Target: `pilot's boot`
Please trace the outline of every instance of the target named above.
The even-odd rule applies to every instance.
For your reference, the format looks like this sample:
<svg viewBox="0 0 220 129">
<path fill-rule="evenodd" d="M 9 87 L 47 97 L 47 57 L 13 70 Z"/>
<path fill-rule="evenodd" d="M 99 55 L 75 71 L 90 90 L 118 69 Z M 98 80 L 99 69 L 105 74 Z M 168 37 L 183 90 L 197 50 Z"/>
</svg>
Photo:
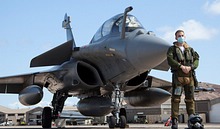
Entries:
<svg viewBox="0 0 220 129">
<path fill-rule="evenodd" d="M 195 114 L 191 114 L 189 117 L 188 124 L 188 128 L 191 129 L 204 129 L 204 125 L 202 123 L 202 118 L 197 114 L 193 115 Z"/>
<path fill-rule="evenodd" d="M 172 124 L 171 129 L 178 129 L 178 120 L 176 118 L 172 118 Z"/>
</svg>

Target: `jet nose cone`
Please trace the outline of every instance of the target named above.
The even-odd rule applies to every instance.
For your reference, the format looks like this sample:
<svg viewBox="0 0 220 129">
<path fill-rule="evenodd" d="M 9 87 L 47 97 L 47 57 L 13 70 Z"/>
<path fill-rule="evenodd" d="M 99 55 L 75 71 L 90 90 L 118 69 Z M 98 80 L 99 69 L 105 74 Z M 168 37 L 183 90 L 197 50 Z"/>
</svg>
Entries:
<svg viewBox="0 0 220 129">
<path fill-rule="evenodd" d="M 166 55 L 168 48 L 172 45 L 170 44 L 164 40 L 161 39 L 155 36 L 148 35 L 142 34 L 144 35 L 137 36 L 134 40 L 134 42 L 129 44 L 127 48 L 127 53 L 130 60 L 136 68 L 146 69 L 151 69 L 160 64 L 166 59 Z"/>
</svg>

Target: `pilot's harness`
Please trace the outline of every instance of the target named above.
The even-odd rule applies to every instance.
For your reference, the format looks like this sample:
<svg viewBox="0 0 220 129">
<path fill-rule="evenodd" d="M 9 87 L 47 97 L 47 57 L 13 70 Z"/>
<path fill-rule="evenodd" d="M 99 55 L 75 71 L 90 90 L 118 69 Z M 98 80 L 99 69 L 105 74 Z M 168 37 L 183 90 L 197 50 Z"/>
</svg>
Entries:
<svg viewBox="0 0 220 129">
<path fill-rule="evenodd" d="M 196 57 L 195 52 L 192 48 L 187 47 L 186 48 L 184 44 L 183 46 L 185 49 L 182 53 L 182 50 L 180 48 L 174 45 L 173 47 L 174 47 L 173 55 L 173 59 L 177 61 L 181 64 L 187 66 L 192 66 L 194 61 L 194 60 L 195 55 Z M 194 86 L 196 87 L 198 86 L 198 82 L 196 77 L 195 70 L 192 69 L 190 73 L 185 75 L 186 76 L 182 77 L 178 75 L 178 80 L 183 84 L 189 84 L 190 82 L 190 78 L 193 77 L 194 82 Z M 171 71 L 174 73 L 178 71 L 176 70 Z"/>
</svg>

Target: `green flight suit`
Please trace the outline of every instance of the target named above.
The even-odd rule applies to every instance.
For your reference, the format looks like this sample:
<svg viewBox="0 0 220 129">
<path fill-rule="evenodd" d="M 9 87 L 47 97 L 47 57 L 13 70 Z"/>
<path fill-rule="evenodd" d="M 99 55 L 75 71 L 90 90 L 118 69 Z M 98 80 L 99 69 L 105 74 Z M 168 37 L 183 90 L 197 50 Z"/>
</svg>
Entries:
<svg viewBox="0 0 220 129">
<path fill-rule="evenodd" d="M 193 73 L 196 68 L 198 67 L 199 61 L 199 57 L 198 53 L 193 50 L 194 49 L 190 47 L 185 43 L 183 44 L 184 48 L 184 52 L 177 46 L 176 45 L 177 42 L 174 42 L 174 45 L 169 48 L 167 52 L 167 56 L 168 64 L 170 65 L 172 74 L 172 89 L 171 108 L 171 114 L 172 118 L 174 118 L 178 119 L 179 109 L 179 104 L 181 100 L 181 96 L 184 89 L 185 95 L 185 100 L 187 113 L 188 115 L 195 114 L 194 95 L 194 91 L 195 85 Z M 180 67 L 181 65 L 188 66 L 190 66 L 192 70 L 187 74 L 184 73 Z"/>
</svg>

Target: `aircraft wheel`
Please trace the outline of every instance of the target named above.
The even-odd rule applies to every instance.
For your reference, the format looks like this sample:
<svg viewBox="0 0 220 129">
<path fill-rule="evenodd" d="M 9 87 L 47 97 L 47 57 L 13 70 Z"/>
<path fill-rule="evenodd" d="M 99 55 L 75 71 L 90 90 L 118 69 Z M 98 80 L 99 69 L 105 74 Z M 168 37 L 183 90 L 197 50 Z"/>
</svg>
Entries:
<svg viewBox="0 0 220 129">
<path fill-rule="evenodd" d="M 125 116 L 126 119 L 127 117 L 126 116 L 126 112 L 125 108 L 121 108 L 120 111 L 119 116 Z"/>
<path fill-rule="evenodd" d="M 115 128 L 116 122 L 116 118 L 114 116 L 110 116 L 109 118 L 109 122 L 108 125 L 109 123 L 109 128 Z"/>
<path fill-rule="evenodd" d="M 120 115 L 120 128 L 125 128 L 127 123 L 126 121 L 126 117 L 122 115 L 121 117 Z"/>
<path fill-rule="evenodd" d="M 50 107 L 44 107 L 42 114 L 42 127 L 45 128 L 51 128 L 52 116 L 52 111 Z"/>
</svg>

